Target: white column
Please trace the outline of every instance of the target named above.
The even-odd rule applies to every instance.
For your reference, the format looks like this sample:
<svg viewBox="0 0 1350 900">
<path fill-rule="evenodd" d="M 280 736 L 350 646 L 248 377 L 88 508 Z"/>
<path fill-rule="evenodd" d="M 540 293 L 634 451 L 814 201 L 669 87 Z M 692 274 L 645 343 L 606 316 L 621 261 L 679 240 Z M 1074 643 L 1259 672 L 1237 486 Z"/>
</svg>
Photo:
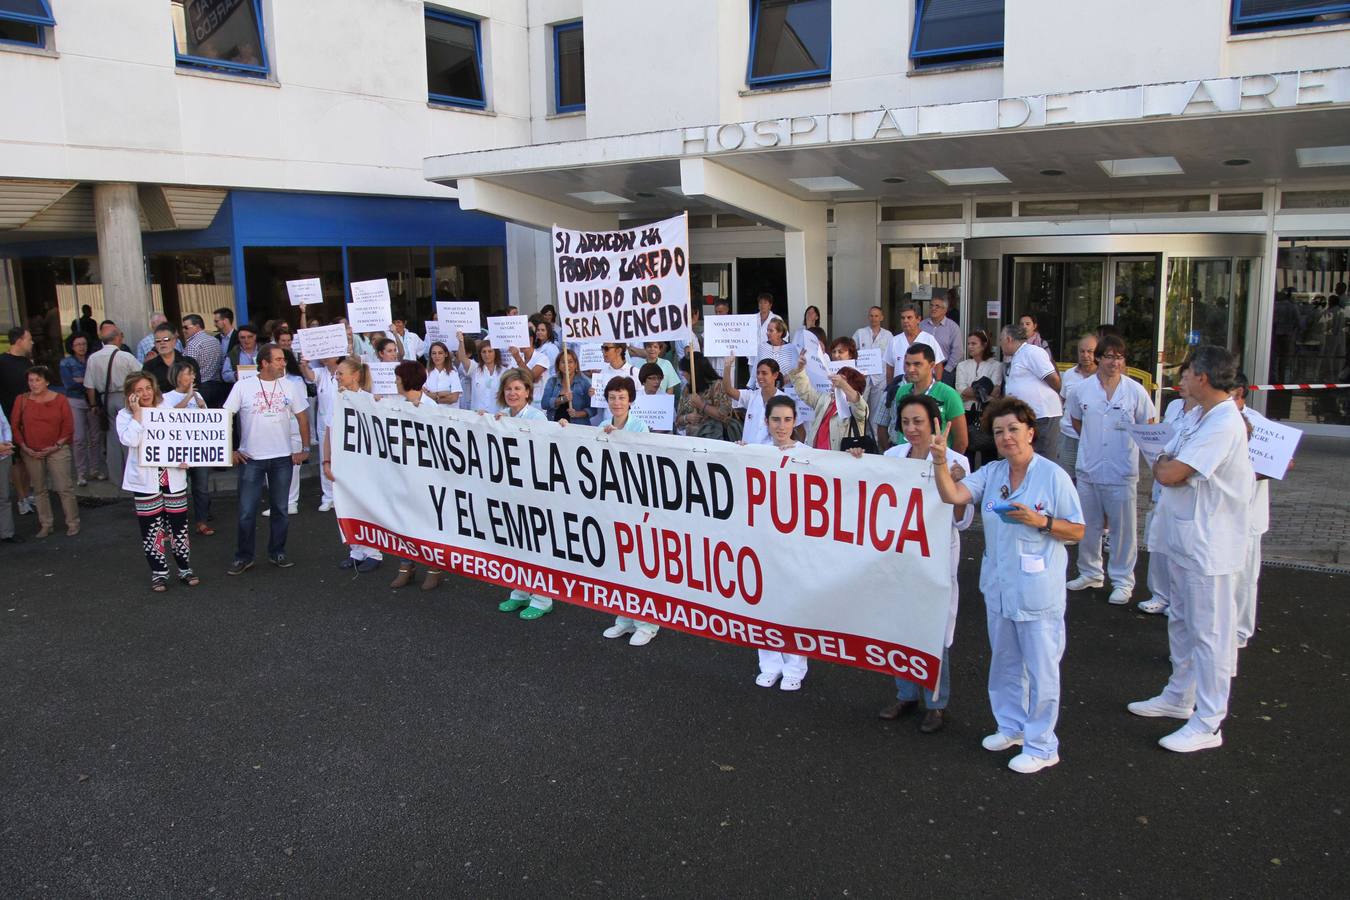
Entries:
<svg viewBox="0 0 1350 900">
<path fill-rule="evenodd" d="M 100 183 L 94 185 L 94 205 L 100 273 L 103 287 L 105 316 L 119 325 L 129 346 L 134 346 L 148 332 L 148 321 L 151 314 L 151 294 L 147 283 L 140 225 L 140 210 L 137 185 L 122 183 Z"/>
<path fill-rule="evenodd" d="M 878 230 L 878 203 L 868 202 L 837 203 L 834 208 L 835 248 L 833 269 L 834 291 L 834 316 L 830 331 L 835 335 L 848 335 L 867 324 L 867 313 L 870 306 L 879 304 L 880 276 Z"/>
</svg>

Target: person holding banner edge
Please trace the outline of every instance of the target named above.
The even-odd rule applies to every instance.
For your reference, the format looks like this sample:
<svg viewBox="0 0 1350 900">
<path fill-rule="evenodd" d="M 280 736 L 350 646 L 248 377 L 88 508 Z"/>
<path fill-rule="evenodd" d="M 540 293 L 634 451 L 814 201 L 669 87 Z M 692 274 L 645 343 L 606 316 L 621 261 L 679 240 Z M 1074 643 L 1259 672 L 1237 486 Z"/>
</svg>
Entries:
<svg viewBox="0 0 1350 900">
<path fill-rule="evenodd" d="M 334 377 L 339 391 L 371 393 L 372 380 L 368 364 L 360 357 L 353 355 L 345 358 L 337 364 Z M 348 557 L 338 567 L 342 569 L 353 569 L 359 573 L 371 572 L 379 568 L 382 562 L 382 552 L 375 548 L 358 544 L 348 544 Z M 331 483 L 335 482 L 332 468 L 331 420 L 326 423 L 321 435 L 322 468 L 323 476 Z"/>
<path fill-rule="evenodd" d="M 190 587 L 200 585 L 200 578 L 193 573 L 190 560 L 186 466 L 172 467 L 142 467 L 139 463 L 139 447 L 144 437 L 143 409 L 164 406 L 155 377 L 143 372 L 136 372 L 126 378 L 122 390 L 128 406 L 118 411 L 115 428 L 118 439 L 127 449 L 122 488 L 132 493 L 144 552 L 151 571 L 151 590 L 158 593 L 167 592 L 169 576 L 168 556 L 172 554 L 177 565 L 179 582 Z"/>
<path fill-rule="evenodd" d="M 497 400 L 501 411 L 496 413 L 496 418 L 509 417 L 524 420 L 547 420 L 543 411 L 531 404 L 534 380 L 531 371 L 515 368 L 506 371 L 502 376 Z M 507 600 L 501 602 L 498 607 L 499 611 L 510 613 L 519 611 L 519 618 L 528 621 L 540 618 L 552 611 L 553 599 L 513 588 Z"/>
<path fill-rule="evenodd" d="M 992 434 L 1002 459 L 987 464 L 957 483 L 948 468 L 950 421 L 933 440 L 931 448 L 935 484 L 943 501 L 954 505 L 982 504 L 985 545 L 979 585 L 985 598 L 991 655 L 988 689 L 998 730 L 982 740 L 984 748 L 996 753 L 1022 744 L 1023 750 L 1008 763 L 1011 770 L 1028 775 L 1060 762 L 1055 727 L 1060 709 L 1059 666 L 1065 647 L 1066 572 L 1067 558 L 1066 543 L 1083 539 L 1084 521 L 1074 484 L 1059 465 L 1033 451 L 1037 421 L 1032 408 L 1017 398 L 1001 398 L 987 405 L 983 420 L 984 429 Z"/>
</svg>

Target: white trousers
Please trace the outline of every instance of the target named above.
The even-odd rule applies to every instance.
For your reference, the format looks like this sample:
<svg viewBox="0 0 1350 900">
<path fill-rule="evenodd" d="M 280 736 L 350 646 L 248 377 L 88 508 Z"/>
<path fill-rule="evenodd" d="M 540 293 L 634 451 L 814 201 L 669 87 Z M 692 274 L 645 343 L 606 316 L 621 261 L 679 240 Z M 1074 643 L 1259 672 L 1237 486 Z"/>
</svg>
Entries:
<svg viewBox="0 0 1350 900">
<path fill-rule="evenodd" d="M 551 610 L 553 605 L 553 600 L 542 595 L 535 594 L 531 594 L 525 591 L 517 589 L 513 589 L 509 595 L 509 599 L 519 601 L 528 601 L 528 606 L 534 608 L 546 610 Z"/>
<path fill-rule="evenodd" d="M 761 674 L 781 675 L 786 678 L 801 680 L 805 678 L 808 666 L 808 656 L 784 653 L 776 651 L 758 650 L 759 666 Z"/>
<path fill-rule="evenodd" d="M 319 470 L 321 482 L 322 502 L 330 504 L 333 500 L 333 482 L 324 473 L 324 442 L 322 436 L 318 442 L 318 452 Z"/>
<path fill-rule="evenodd" d="M 1147 584 L 1153 598 L 1170 604 L 1170 582 L 1168 578 L 1168 570 L 1165 553 L 1158 549 L 1150 548 L 1150 553 L 1147 574 Z M 1149 532 L 1154 513 L 1152 509 L 1146 518 L 1145 529 L 1145 535 Z"/>
<path fill-rule="evenodd" d="M 1235 629 L 1238 643 L 1244 643 L 1255 634 L 1259 578 L 1261 571 L 1261 548 L 1262 536 L 1258 534 L 1249 537 L 1245 564 L 1236 592 Z"/>
<path fill-rule="evenodd" d="M 659 632 L 659 626 L 654 624 L 622 616 L 617 616 L 615 620 L 615 625 L 620 627 L 629 628 L 633 628 L 639 632 L 653 634 Z"/>
<path fill-rule="evenodd" d="M 1211 732 L 1217 730 L 1226 716 L 1231 681 L 1236 661 L 1235 599 L 1240 574 L 1204 576 L 1178 563 L 1179 557 L 1168 555 L 1166 559 L 1171 589 L 1168 629 L 1172 672 L 1162 696 L 1166 703 L 1186 708 L 1197 707 L 1189 722 L 1193 728 Z"/>
<path fill-rule="evenodd" d="M 1055 733 L 1060 701 L 1060 663 L 1065 647 L 1065 627 L 1063 618 L 1013 621 L 987 608 L 987 621 L 991 650 L 988 692 L 999 732 L 1009 737 L 1023 735 L 1024 751 L 1031 756 L 1047 758 L 1057 755 L 1058 741 Z"/>
<path fill-rule="evenodd" d="M 1079 574 L 1097 580 L 1104 579 L 1102 537 L 1108 522 L 1111 530 L 1111 554 L 1108 568 L 1112 586 L 1132 592 L 1135 585 L 1135 567 L 1137 560 L 1137 484 L 1133 482 L 1122 484 L 1101 484 L 1078 479 L 1077 489 L 1085 522 L 1085 533 L 1078 546 L 1078 562 Z"/>
</svg>

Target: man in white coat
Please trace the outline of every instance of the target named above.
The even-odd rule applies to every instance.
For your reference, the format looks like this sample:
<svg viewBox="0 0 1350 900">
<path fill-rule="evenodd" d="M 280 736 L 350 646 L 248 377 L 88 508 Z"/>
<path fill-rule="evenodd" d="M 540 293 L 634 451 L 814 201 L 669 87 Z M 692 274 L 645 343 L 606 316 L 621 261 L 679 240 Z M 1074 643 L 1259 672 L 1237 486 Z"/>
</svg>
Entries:
<svg viewBox="0 0 1350 900">
<path fill-rule="evenodd" d="M 1186 394 L 1198 404 L 1198 416 L 1181 420 L 1179 430 L 1153 465 L 1154 478 L 1164 486 L 1149 536 L 1178 550 L 1166 556 L 1171 591 L 1168 628 L 1172 673 L 1161 695 L 1128 704 L 1129 711 L 1138 716 L 1186 719 L 1184 726 L 1158 741 L 1166 750 L 1189 752 L 1222 746 L 1222 731 L 1236 659 L 1236 592 L 1246 560 L 1254 472 L 1249 459 L 1247 426 L 1229 392 L 1236 386 L 1237 370 L 1233 355 L 1221 347 L 1208 345 L 1198 348 L 1183 376 Z"/>
<path fill-rule="evenodd" d="M 1127 427 L 1150 422 L 1156 419 L 1156 409 L 1143 385 L 1125 376 L 1126 347 L 1122 337 L 1108 333 L 1098 341 L 1095 350 L 1096 374 L 1078 383 L 1068 393 L 1065 411 L 1080 439 L 1075 461 L 1076 483 L 1086 524 L 1084 537 L 1077 547 L 1079 576 L 1066 585 L 1071 592 L 1103 587 L 1102 535 L 1109 522 L 1112 532 L 1109 572 L 1113 589 L 1108 602 L 1117 605 L 1128 604 L 1134 591 L 1137 556 L 1137 492 L 1139 472 L 1139 451 Z"/>
<path fill-rule="evenodd" d="M 868 325 L 856 330 L 853 335 L 853 339 L 859 351 L 868 350 L 880 350 L 883 355 L 895 335 L 883 326 L 884 311 L 878 306 L 871 306 L 868 312 Z M 874 430 L 877 411 L 882 408 L 882 396 L 886 381 L 883 373 L 868 376 L 866 397 L 869 411 L 869 431 Z"/>
</svg>

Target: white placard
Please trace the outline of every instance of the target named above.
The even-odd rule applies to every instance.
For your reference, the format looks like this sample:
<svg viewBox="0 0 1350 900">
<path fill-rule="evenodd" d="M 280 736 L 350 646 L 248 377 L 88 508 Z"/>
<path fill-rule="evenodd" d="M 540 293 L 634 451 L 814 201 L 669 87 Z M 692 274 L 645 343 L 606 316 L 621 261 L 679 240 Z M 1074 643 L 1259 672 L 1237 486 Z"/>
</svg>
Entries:
<svg viewBox="0 0 1350 900">
<path fill-rule="evenodd" d="M 509 347 L 525 348 L 532 346 L 527 316 L 522 315 L 514 316 L 487 317 L 488 328 L 487 339 L 491 347 L 497 349 L 505 358 L 509 357 Z"/>
<path fill-rule="evenodd" d="M 986 318 L 993 320 L 1001 320 L 1001 301 L 997 300 L 988 300 L 986 303 Z"/>
<path fill-rule="evenodd" d="M 932 284 L 927 284 L 919 283 L 914 286 L 911 292 L 911 298 L 915 300 L 931 300 L 933 292 Z"/>
<path fill-rule="evenodd" d="M 344 358 L 348 353 L 348 339 L 345 325 L 339 324 L 299 329 L 295 334 L 295 348 L 304 359 L 311 362 L 330 358 Z"/>
<path fill-rule="evenodd" d="M 631 413 L 644 422 L 651 431 L 672 431 L 674 427 L 675 411 L 675 396 L 662 391 L 655 394 L 648 394 L 639 387 L 637 398 L 631 406 Z"/>
<path fill-rule="evenodd" d="M 712 315 L 704 319 L 703 354 L 713 357 L 723 357 L 730 356 L 755 358 L 758 352 L 759 342 L 758 317 L 755 313 L 745 315 Z"/>
<path fill-rule="evenodd" d="M 458 348 L 458 339 L 452 328 L 445 323 L 440 321 L 431 320 L 424 323 L 425 331 L 425 341 L 428 346 L 432 343 L 438 341 L 445 344 L 452 355 Z"/>
<path fill-rule="evenodd" d="M 716 298 L 720 296 L 720 282 L 702 282 L 702 293 L 704 297 L 712 297 Z"/>
<path fill-rule="evenodd" d="M 688 340 L 691 333 L 689 325 L 690 281 L 688 273 L 688 216 L 684 215 L 627 230 L 599 232 L 552 228 L 554 268 L 564 341 L 602 340 L 630 344 L 652 340 Z"/>
<path fill-rule="evenodd" d="M 568 344 L 568 348 L 577 354 L 579 370 L 583 372 L 598 372 L 606 366 L 603 355 L 602 344 L 596 343 L 579 343 L 577 344 Z"/>
<path fill-rule="evenodd" d="M 471 337 L 482 333 L 481 305 L 479 301 L 436 301 L 437 320 L 449 328 L 452 339 L 457 345 L 460 332 Z"/>
<path fill-rule="evenodd" d="M 372 280 L 350 283 L 352 300 L 348 305 L 348 322 L 355 333 L 386 332 L 392 323 L 391 301 L 387 279 L 381 278 Z"/>
<path fill-rule="evenodd" d="M 1273 421 L 1247 407 L 1243 412 L 1252 428 L 1248 444 L 1250 459 L 1256 474 L 1283 481 L 1303 433 L 1298 429 Z"/>
<path fill-rule="evenodd" d="M 321 281 L 318 277 L 306 279 L 290 280 L 285 282 L 291 306 L 301 306 L 313 304 L 320 304 L 324 303 Z"/>
<path fill-rule="evenodd" d="M 233 465 L 231 432 L 232 416 L 224 409 L 183 409 L 160 407 L 142 409 L 142 422 L 144 433 L 139 449 L 138 463 L 144 467 L 178 467 L 185 464 L 189 467 L 227 467 Z"/>
<path fill-rule="evenodd" d="M 858 370 L 864 375 L 869 376 L 881 377 L 884 373 L 883 348 L 868 348 L 859 350 L 856 362 Z"/>
<path fill-rule="evenodd" d="M 1150 467 L 1156 462 L 1157 458 L 1175 435 L 1175 429 L 1172 424 L 1156 423 L 1154 424 L 1128 424 L 1126 428 L 1144 456 L 1146 461 Z"/>
<path fill-rule="evenodd" d="M 398 362 L 370 362 L 369 366 L 372 379 L 372 393 L 377 396 L 394 396 L 398 394 L 395 372 Z"/>
<path fill-rule="evenodd" d="M 797 412 L 796 425 L 809 426 L 813 419 L 815 409 L 803 399 L 799 395 L 790 383 L 786 383 L 782 389 L 785 394 L 794 400 Z M 813 439 L 814 435 L 806 436 Z"/>
</svg>

